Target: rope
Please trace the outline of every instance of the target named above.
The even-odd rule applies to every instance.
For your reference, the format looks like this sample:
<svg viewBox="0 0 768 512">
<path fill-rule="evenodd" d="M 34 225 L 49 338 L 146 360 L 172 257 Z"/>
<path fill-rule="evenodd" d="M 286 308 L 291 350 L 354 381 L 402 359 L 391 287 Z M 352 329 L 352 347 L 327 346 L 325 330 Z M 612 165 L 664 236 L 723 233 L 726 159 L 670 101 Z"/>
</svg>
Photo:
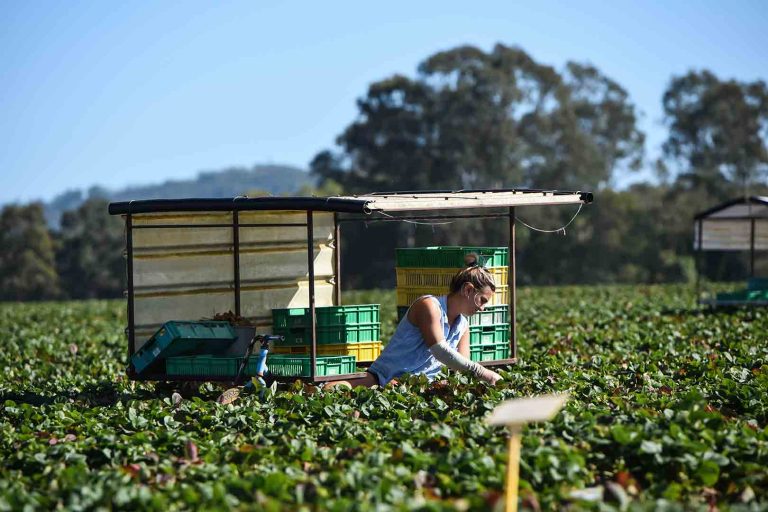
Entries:
<svg viewBox="0 0 768 512">
<path fill-rule="evenodd" d="M 446 225 L 453 224 L 455 221 L 433 222 L 421 222 L 404 219 L 390 215 L 382 211 L 378 211 L 378 213 L 386 217 L 399 220 L 399 221 L 411 224 L 432 226 L 439 225 Z"/>
<path fill-rule="evenodd" d="M 576 218 L 579 214 L 584 204 L 585 203 L 580 203 L 578 210 L 566 224 L 556 229 L 549 230 L 537 228 L 530 225 L 518 217 L 517 216 L 516 221 L 531 230 L 543 233 L 562 233 L 564 237 L 566 234 L 566 229 Z M 432 222 L 422 222 L 414 221 L 393 216 L 382 211 L 378 211 L 378 213 L 386 217 L 399 220 L 401 222 L 417 225 L 433 226 L 440 225 L 447 225 L 452 224 L 456 221 Z"/>
<path fill-rule="evenodd" d="M 573 216 L 566 224 L 559 228 L 553 230 L 549 230 L 541 229 L 531 226 L 519 218 L 515 219 L 523 225 L 532 230 L 543 233 L 557 233 L 562 232 L 563 236 L 567 235 L 566 234 L 566 229 L 576 218 L 580 212 L 582 208 L 584 203 L 581 203 L 577 211 Z"/>
</svg>

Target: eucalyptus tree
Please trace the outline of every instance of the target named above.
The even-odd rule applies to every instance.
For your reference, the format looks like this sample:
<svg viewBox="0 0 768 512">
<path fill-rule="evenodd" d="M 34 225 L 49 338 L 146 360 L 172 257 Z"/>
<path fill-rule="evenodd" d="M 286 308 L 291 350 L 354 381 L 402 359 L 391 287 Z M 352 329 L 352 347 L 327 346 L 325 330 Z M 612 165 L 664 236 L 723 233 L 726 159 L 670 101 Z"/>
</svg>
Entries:
<svg viewBox="0 0 768 512">
<path fill-rule="evenodd" d="M 320 151 L 309 166 L 321 181 L 334 180 L 347 191 L 361 193 L 373 191 L 519 187 L 576 190 L 600 189 L 611 183 L 617 173 L 636 169 L 642 160 L 644 136 L 636 127 L 637 113 L 624 88 L 591 65 L 568 62 L 562 71 L 538 62 L 520 48 L 497 45 L 488 52 L 468 45 L 436 53 L 422 62 L 415 77 L 396 75 L 371 84 L 365 96 L 358 100 L 358 117 L 337 137 L 337 148 Z M 497 223 L 479 230 L 471 222 L 456 222 L 448 228 L 401 226 L 399 239 L 395 229 L 357 232 L 363 246 L 402 244 L 404 230 L 410 243 L 497 243 L 506 238 L 505 227 Z M 380 279 L 393 264 L 388 252 L 380 264 L 367 261 L 357 270 L 370 273 L 368 284 L 388 284 Z M 531 221 L 538 222 L 546 218 L 556 225 L 566 220 L 573 211 L 528 211 Z M 554 254 L 553 242 L 561 245 L 556 252 L 574 252 L 573 244 L 542 240 L 537 250 Z"/>
<path fill-rule="evenodd" d="M 673 77 L 663 96 L 663 106 L 669 135 L 663 146 L 664 155 L 671 163 L 676 163 L 681 172 L 678 180 L 688 183 L 690 187 L 703 186 L 713 195 L 725 198 L 738 189 L 746 192 L 749 187 L 763 185 L 768 171 L 768 90 L 764 81 L 742 82 L 734 80 L 721 80 L 708 70 L 689 72 L 682 76 Z"/>
<path fill-rule="evenodd" d="M 6 205 L 0 213 L 0 300 L 36 300 L 57 298 L 60 294 L 59 281 L 54 262 L 54 243 L 47 228 L 42 203 L 32 203 L 27 205 Z"/>
<path fill-rule="evenodd" d="M 126 284 L 125 261 L 123 257 L 124 239 L 123 223 L 120 217 L 108 215 L 107 201 L 102 199 L 89 199 L 78 208 L 64 213 L 61 220 L 61 231 L 57 234 L 59 242 L 56 257 L 57 267 L 63 289 L 70 298 L 105 298 L 121 296 Z"/>
</svg>

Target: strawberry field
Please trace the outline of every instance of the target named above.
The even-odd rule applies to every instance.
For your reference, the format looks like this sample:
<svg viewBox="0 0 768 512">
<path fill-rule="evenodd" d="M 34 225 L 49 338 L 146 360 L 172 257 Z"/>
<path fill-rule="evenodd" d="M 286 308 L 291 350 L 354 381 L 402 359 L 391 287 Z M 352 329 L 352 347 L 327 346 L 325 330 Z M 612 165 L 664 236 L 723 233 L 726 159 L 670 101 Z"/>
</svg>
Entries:
<svg viewBox="0 0 768 512">
<path fill-rule="evenodd" d="M 506 458 L 505 431 L 482 422 L 489 411 L 504 399 L 561 391 L 571 392 L 570 402 L 552 422 L 531 425 L 524 431 L 521 470 L 521 506 L 531 510 L 714 510 L 768 510 L 768 313 L 762 310 L 702 311 L 695 308 L 690 287 L 644 287 L 536 288 L 519 290 L 520 363 L 501 371 L 505 379 L 496 389 L 455 374 L 431 385 L 415 376 L 387 389 L 325 390 L 290 383 L 247 396 L 226 407 L 214 402 L 222 388 L 209 383 L 184 392 L 182 401 L 172 399 L 173 390 L 125 380 L 124 301 L 0 305 L 0 510 L 42 509 L 209 510 L 501 510 Z M 344 297 L 350 303 L 381 302 L 385 341 L 394 329 L 394 292 L 358 292 Z"/>
</svg>

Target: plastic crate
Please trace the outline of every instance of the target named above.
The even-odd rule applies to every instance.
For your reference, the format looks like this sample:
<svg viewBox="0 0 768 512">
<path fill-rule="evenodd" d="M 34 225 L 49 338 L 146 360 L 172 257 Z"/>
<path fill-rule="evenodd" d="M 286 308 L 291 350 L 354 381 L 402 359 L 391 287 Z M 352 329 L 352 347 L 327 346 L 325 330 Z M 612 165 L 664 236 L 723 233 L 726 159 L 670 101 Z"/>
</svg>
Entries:
<svg viewBox="0 0 768 512">
<path fill-rule="evenodd" d="M 446 294 L 447 290 L 436 289 L 432 287 L 399 287 L 396 289 L 397 299 L 397 306 L 409 306 L 418 298 L 425 295 L 433 295 L 437 296 Z M 496 290 L 488 304 L 488 306 L 508 304 L 508 297 L 509 289 L 507 284 L 503 286 L 497 286 Z"/>
<path fill-rule="evenodd" d="M 454 268 L 423 268 L 417 267 L 413 268 L 399 267 L 396 270 L 396 282 L 398 287 L 419 286 L 426 286 L 443 289 L 447 292 L 452 279 L 460 269 Z M 493 277 L 494 281 L 497 286 L 508 285 L 508 267 L 505 266 L 501 267 L 487 267 L 486 269 Z"/>
<path fill-rule="evenodd" d="M 470 359 L 477 362 L 482 361 L 492 361 L 504 359 L 508 359 L 510 356 L 510 343 L 505 341 L 506 342 L 501 342 L 490 345 L 484 345 L 470 346 Z"/>
<path fill-rule="evenodd" d="M 136 372 L 140 373 L 156 361 L 174 356 L 196 354 L 215 354 L 223 352 L 237 339 L 237 332 L 228 322 L 218 321 L 204 321 L 200 322 L 182 321 L 168 321 L 132 356 L 131 362 Z"/>
<path fill-rule="evenodd" d="M 510 337 L 510 327 L 508 323 L 489 326 L 470 326 L 470 346 L 477 345 L 493 345 L 502 342 L 508 342 Z"/>
<path fill-rule="evenodd" d="M 381 327 L 380 323 L 339 326 L 327 327 L 318 327 L 316 332 L 317 336 L 317 344 L 326 345 L 324 344 L 354 343 L 376 341 L 380 340 L 380 333 Z M 311 329 L 303 327 L 285 328 L 275 328 L 273 330 L 275 335 L 281 335 L 285 337 L 284 341 L 274 343 L 277 346 L 309 345 L 311 342 Z"/>
<path fill-rule="evenodd" d="M 740 290 L 735 292 L 725 293 L 716 293 L 717 301 L 732 302 L 742 302 L 747 303 L 751 301 L 760 301 L 758 302 L 768 301 L 768 290 L 761 290 Z"/>
<path fill-rule="evenodd" d="M 508 313 L 509 309 L 508 305 L 499 305 L 495 306 L 486 306 L 484 310 L 473 315 L 468 318 L 470 326 L 488 326 L 502 324 L 508 322 Z M 397 306 L 397 321 L 399 322 L 407 312 L 410 306 Z"/>
<path fill-rule="evenodd" d="M 379 340 L 374 342 L 364 342 L 348 344 L 341 344 L 317 345 L 318 355 L 350 355 L 355 357 L 357 362 L 367 362 L 374 361 L 380 354 L 383 346 Z M 271 349 L 270 354 L 282 354 L 305 355 L 309 354 L 309 346 L 304 345 L 300 346 L 276 346 Z"/>
<path fill-rule="evenodd" d="M 237 357 L 230 357 L 203 355 L 198 356 L 182 356 L 170 357 L 166 359 L 166 373 L 169 375 L 175 375 L 198 376 L 204 377 L 211 376 L 227 376 L 236 377 L 241 358 Z"/>
<path fill-rule="evenodd" d="M 508 265 L 508 247 L 476 247 L 454 246 L 432 246 L 434 247 L 411 248 L 396 248 L 396 267 L 429 267 L 460 268 L 475 263 L 487 267 L 499 267 Z"/>
<path fill-rule="evenodd" d="M 752 277 L 747 282 L 747 290 L 768 290 L 768 278 L 764 277 Z"/>
<path fill-rule="evenodd" d="M 269 371 L 272 375 L 282 376 L 311 377 L 311 360 L 310 356 L 306 355 L 297 356 L 293 355 L 272 355 L 267 358 L 267 363 Z M 356 361 L 354 356 L 318 356 L 316 363 L 317 376 L 323 376 L 342 375 L 356 372 Z"/>
<path fill-rule="evenodd" d="M 504 305 L 486 306 L 483 311 L 477 313 L 468 318 L 470 326 L 490 326 L 508 323 L 509 306 L 505 303 Z"/>
<path fill-rule="evenodd" d="M 380 304 L 367 304 L 362 305 L 315 307 L 317 327 L 328 327 L 380 323 Z M 311 324 L 309 308 L 291 308 L 287 309 L 272 309 L 273 327 L 277 329 L 295 328 L 299 327 L 308 328 Z"/>
</svg>

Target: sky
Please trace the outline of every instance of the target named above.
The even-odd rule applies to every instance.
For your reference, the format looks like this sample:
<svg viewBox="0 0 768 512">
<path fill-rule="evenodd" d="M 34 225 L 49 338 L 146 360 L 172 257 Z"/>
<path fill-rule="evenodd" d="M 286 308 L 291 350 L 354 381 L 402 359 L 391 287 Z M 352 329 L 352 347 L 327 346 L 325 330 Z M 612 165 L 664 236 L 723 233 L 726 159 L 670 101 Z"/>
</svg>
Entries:
<svg viewBox="0 0 768 512">
<path fill-rule="evenodd" d="M 549 1 L 457 2 L 449 1 L 327 2 L 261 1 L 46 1 L 6 0 L 0 4 L 0 203 L 48 200 L 65 191 L 97 185 L 114 188 L 195 177 L 199 171 L 273 163 L 306 168 L 316 152 L 333 147 L 336 136 L 357 116 L 356 99 L 364 96 L 369 84 L 397 73 L 414 76 L 419 63 L 435 52 L 470 43 L 486 51 L 498 43 L 522 48 L 537 61 L 561 69 L 567 61 L 589 62 L 623 86 L 642 115 L 638 126 L 647 134 L 646 153 L 649 162 L 657 157 L 666 134 L 662 120 L 661 97 L 672 76 L 705 67 L 723 79 L 768 80 L 768 1 Z M 649 167 L 637 175 L 617 177 L 617 186 L 653 177 Z"/>
</svg>

